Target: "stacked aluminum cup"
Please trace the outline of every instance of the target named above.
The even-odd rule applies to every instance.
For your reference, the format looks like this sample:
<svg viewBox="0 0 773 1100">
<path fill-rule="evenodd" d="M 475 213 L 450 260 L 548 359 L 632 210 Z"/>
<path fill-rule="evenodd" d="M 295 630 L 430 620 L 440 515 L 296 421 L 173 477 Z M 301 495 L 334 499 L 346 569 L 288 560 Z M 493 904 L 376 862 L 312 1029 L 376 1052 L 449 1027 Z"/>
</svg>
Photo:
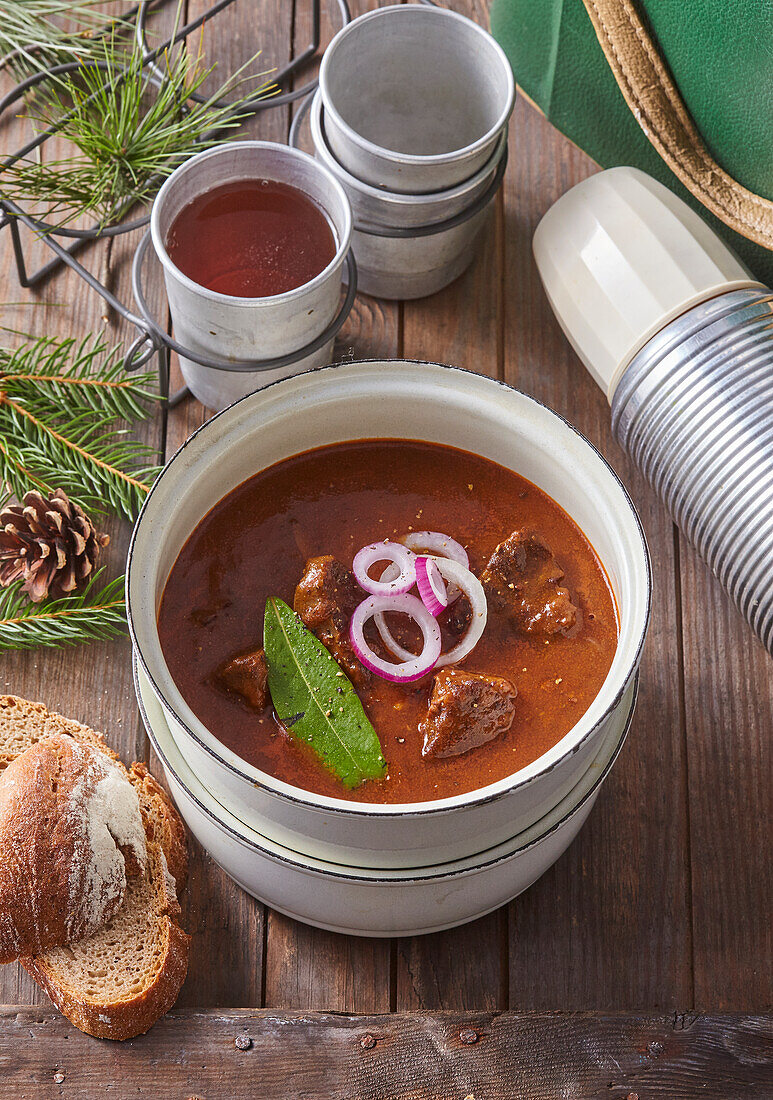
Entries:
<svg viewBox="0 0 773 1100">
<path fill-rule="evenodd" d="M 376 9 L 347 24 L 332 40 L 323 57 L 311 121 L 315 155 L 341 183 L 353 208 L 354 226 L 352 245 L 358 268 L 358 289 L 384 298 L 416 298 L 431 294 L 454 280 L 469 264 L 503 173 L 506 155 L 506 132 L 516 93 L 511 68 L 499 44 L 481 27 L 457 13 L 432 6 L 409 4 Z"/>
<path fill-rule="evenodd" d="M 638 170 L 618 167 L 589 178 L 562 197 L 544 217 L 533 238 L 536 261 L 551 305 L 576 351 L 611 402 L 613 431 L 658 492 L 678 524 L 720 580 L 769 652 L 773 650 L 773 293 L 757 281 L 699 217 L 667 189 Z"/>
</svg>

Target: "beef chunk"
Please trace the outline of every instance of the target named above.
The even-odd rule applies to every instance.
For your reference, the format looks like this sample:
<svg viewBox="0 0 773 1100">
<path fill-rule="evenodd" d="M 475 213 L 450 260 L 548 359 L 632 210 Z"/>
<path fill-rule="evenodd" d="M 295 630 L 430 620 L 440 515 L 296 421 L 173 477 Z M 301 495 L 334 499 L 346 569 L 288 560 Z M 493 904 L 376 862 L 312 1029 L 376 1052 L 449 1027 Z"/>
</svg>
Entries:
<svg viewBox="0 0 773 1100">
<path fill-rule="evenodd" d="M 326 555 L 309 559 L 306 564 L 303 576 L 296 589 L 294 599 L 294 609 L 308 628 L 314 632 L 317 627 L 343 632 L 347 627 L 353 611 L 365 597 L 352 572 L 331 555 Z"/>
<path fill-rule="evenodd" d="M 510 728 L 514 719 L 516 690 L 510 681 L 503 678 L 469 673 L 456 669 L 443 669 L 436 674 L 426 717 L 420 724 L 420 732 L 424 734 L 422 754 L 430 757 L 445 758 L 463 754 L 492 740 Z"/>
<path fill-rule="evenodd" d="M 371 681 L 370 673 L 357 659 L 348 637 L 348 627 L 353 611 L 365 597 L 352 572 L 330 554 L 309 559 L 306 564 L 303 575 L 295 591 L 294 608 L 303 622 L 319 639 L 355 684 L 363 685 Z"/>
<path fill-rule="evenodd" d="M 525 633 L 547 636 L 568 632 L 577 622 L 578 609 L 572 602 L 568 590 L 560 584 L 564 575 L 549 546 L 537 534 L 515 530 L 508 538 L 497 546 L 480 578 L 489 601 L 496 610 L 508 613 L 518 629 Z"/>
<path fill-rule="evenodd" d="M 263 710 L 271 703 L 267 683 L 268 671 L 263 648 L 261 648 L 248 651 L 233 657 L 222 665 L 217 674 L 219 681 L 230 690 L 240 695 L 249 706 L 258 711 Z"/>
</svg>

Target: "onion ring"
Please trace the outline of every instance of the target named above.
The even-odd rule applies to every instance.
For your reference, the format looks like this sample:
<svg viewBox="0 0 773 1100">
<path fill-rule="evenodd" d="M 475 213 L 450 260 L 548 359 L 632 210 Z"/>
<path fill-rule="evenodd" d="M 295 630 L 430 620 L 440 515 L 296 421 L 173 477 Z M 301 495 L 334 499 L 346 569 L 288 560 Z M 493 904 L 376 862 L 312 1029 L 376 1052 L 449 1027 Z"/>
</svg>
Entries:
<svg viewBox="0 0 773 1100">
<path fill-rule="evenodd" d="M 424 556 L 417 556 L 416 563 L 417 588 L 422 601 L 432 615 L 436 617 L 449 606 L 449 596 L 437 563 L 432 557 Z"/>
<path fill-rule="evenodd" d="M 416 553 L 423 552 L 425 556 L 437 558 L 447 558 L 458 562 L 466 568 L 470 568 L 469 558 L 465 549 L 460 543 L 444 533 L 432 531 L 412 532 L 402 537 L 399 541 Z M 448 601 L 449 606 L 457 600 L 461 592 L 456 585 L 451 584 L 447 587 Z"/>
<path fill-rule="evenodd" d="M 440 654 L 435 663 L 435 668 L 459 662 L 470 653 L 481 637 L 487 621 L 487 603 L 484 589 L 476 576 L 469 570 L 454 560 L 438 557 L 433 559 L 444 578 L 453 583 L 467 596 L 472 608 L 472 620 L 465 634 L 459 643 L 446 652 Z M 374 622 L 384 643 L 394 655 L 404 661 L 411 659 L 415 660 L 416 656 L 399 644 L 391 633 L 384 617 L 383 610 L 393 610 L 389 605 L 374 615 Z"/>
<path fill-rule="evenodd" d="M 350 640 L 357 657 L 364 666 L 384 679 L 392 682 L 405 683 L 421 678 L 434 667 L 440 655 L 442 643 L 440 629 L 436 621 L 418 597 L 405 593 L 389 595 L 379 594 L 371 595 L 359 604 L 352 615 L 349 628 Z M 364 637 L 364 626 L 368 619 L 386 610 L 404 613 L 413 618 L 422 632 L 424 644 L 421 653 L 417 655 L 404 651 L 406 656 L 399 665 L 386 661 L 374 652 Z"/>
<path fill-rule="evenodd" d="M 458 562 L 469 570 L 469 558 L 467 552 L 461 544 L 444 533 L 431 531 L 422 531 L 420 532 L 412 532 L 400 538 L 400 542 L 411 550 L 417 553 L 424 552 L 429 556 L 447 558 Z"/>
<path fill-rule="evenodd" d="M 358 583 L 363 590 L 372 594 L 389 596 L 407 593 L 416 583 L 415 554 L 401 543 L 386 541 L 366 546 L 359 550 L 353 559 L 352 571 Z M 390 578 L 385 581 L 386 570 L 379 581 L 369 576 L 368 570 L 376 561 L 390 561 L 397 571 L 390 566 Z"/>
</svg>

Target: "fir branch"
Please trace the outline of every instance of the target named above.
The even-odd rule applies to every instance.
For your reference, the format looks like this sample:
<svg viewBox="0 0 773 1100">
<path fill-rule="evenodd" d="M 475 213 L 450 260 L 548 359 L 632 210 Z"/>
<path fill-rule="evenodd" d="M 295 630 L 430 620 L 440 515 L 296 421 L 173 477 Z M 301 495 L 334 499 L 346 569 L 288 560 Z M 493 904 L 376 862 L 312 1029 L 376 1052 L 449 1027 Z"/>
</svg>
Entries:
<svg viewBox="0 0 773 1100">
<path fill-rule="evenodd" d="M 0 191 L 17 201 L 32 205 L 32 213 L 62 226 L 88 213 L 97 217 L 102 225 L 116 222 L 133 204 L 150 199 L 161 181 L 194 152 L 223 141 L 223 130 L 239 126 L 247 103 L 276 90 L 263 83 L 258 90 L 244 91 L 246 70 L 259 54 L 252 58 L 201 103 L 189 100 L 217 67 L 204 65 L 201 49 L 194 55 L 178 44 L 163 54 L 161 84 L 144 61 L 141 49 L 135 41 L 128 59 L 115 34 L 109 34 L 96 46 L 92 62 L 83 64 L 77 73 L 57 78 L 37 96 L 37 112 L 29 117 L 43 129 L 53 124 L 75 148 L 73 155 L 45 163 L 31 156 L 5 168 L 0 179 Z M 235 104 L 220 107 L 217 101 L 238 92 Z"/>
<path fill-rule="evenodd" d="M 144 420 L 151 414 L 147 403 L 159 398 L 150 388 L 154 379 L 153 373 L 127 376 L 123 373 L 121 348 L 108 349 L 100 338 L 86 339 L 78 343 L 73 339 L 58 341 L 42 337 L 14 350 L 0 349 L 0 388 L 4 394 L 24 404 L 26 409 L 41 417 L 66 414 L 75 415 L 90 409 L 103 415 L 130 420 Z"/>
<path fill-rule="evenodd" d="M 122 421 L 145 419 L 149 413 L 147 402 L 156 396 L 148 389 L 152 376 L 148 374 L 128 378 L 121 375 L 119 348 L 109 351 L 99 340 L 54 342 L 46 339 L 32 342 L 14 351 L 0 351 L 0 477 L 19 499 L 32 485 L 48 493 L 60 487 L 87 512 L 103 513 L 106 507 L 133 521 L 158 470 L 154 449 L 132 438 Z"/>
<path fill-rule="evenodd" d="M 105 505 L 130 520 L 135 519 L 159 467 L 149 462 L 154 452 L 151 448 L 128 437 L 127 430 L 107 428 L 96 419 L 93 412 L 82 413 L 54 427 L 29 412 L 20 404 L 0 394 L 0 433 L 16 452 L 21 463 L 36 470 L 47 484 L 56 484 L 88 511 L 103 512 Z"/>
<path fill-rule="evenodd" d="M 0 431 L 0 485 L 5 485 L 9 487 L 12 493 L 20 499 L 31 485 L 48 494 L 54 489 L 25 467 L 19 454 L 9 443 Z M 3 496 L 3 504 L 7 497 Z"/>
<path fill-rule="evenodd" d="M 32 604 L 21 590 L 22 582 L 17 582 L 5 589 L 0 589 L 0 651 L 5 650 L 71 646 L 93 641 L 110 639 L 126 634 L 126 614 L 124 596 L 124 577 L 119 577 L 99 590 L 97 583 L 105 570 L 100 570 L 81 594 Z"/>
</svg>

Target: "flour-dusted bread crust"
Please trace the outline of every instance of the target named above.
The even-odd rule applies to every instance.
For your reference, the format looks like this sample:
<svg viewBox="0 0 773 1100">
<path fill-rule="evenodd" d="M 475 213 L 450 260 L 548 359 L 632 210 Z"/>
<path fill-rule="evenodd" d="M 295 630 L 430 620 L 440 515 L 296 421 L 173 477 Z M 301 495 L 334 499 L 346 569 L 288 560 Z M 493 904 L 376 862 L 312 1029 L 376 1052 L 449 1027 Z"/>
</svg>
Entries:
<svg viewBox="0 0 773 1100">
<path fill-rule="evenodd" d="M 128 876 L 142 873 L 146 859 L 146 841 L 138 794 L 123 768 L 100 750 L 60 733 L 35 743 L 8 764 L 0 778 L 0 964 L 79 940 L 102 927 L 118 910 L 124 901 Z"/>
<path fill-rule="evenodd" d="M 187 836 L 185 827 L 168 794 L 148 771 L 145 764 L 136 761 L 129 769 L 129 777 L 138 794 L 148 837 L 161 845 L 165 856 L 168 870 L 175 881 L 175 888 L 178 895 L 186 884 L 188 869 Z"/>
<path fill-rule="evenodd" d="M 190 938 L 180 927 L 180 909 L 176 895 L 187 878 L 187 849 L 185 828 L 168 796 L 140 762 L 126 773 L 138 795 L 146 839 L 146 865 L 144 874 L 128 880 L 125 902 L 106 927 L 77 943 L 22 960 L 23 965 L 65 1015 L 82 1030 L 97 1037 L 124 1040 L 146 1032 L 175 1002 L 187 971 Z M 25 748 L 53 732 L 66 733 L 77 740 L 102 748 L 112 759 L 118 759 L 94 730 L 48 712 L 42 705 L 10 696 L 0 696 L 0 769 Z"/>
</svg>

